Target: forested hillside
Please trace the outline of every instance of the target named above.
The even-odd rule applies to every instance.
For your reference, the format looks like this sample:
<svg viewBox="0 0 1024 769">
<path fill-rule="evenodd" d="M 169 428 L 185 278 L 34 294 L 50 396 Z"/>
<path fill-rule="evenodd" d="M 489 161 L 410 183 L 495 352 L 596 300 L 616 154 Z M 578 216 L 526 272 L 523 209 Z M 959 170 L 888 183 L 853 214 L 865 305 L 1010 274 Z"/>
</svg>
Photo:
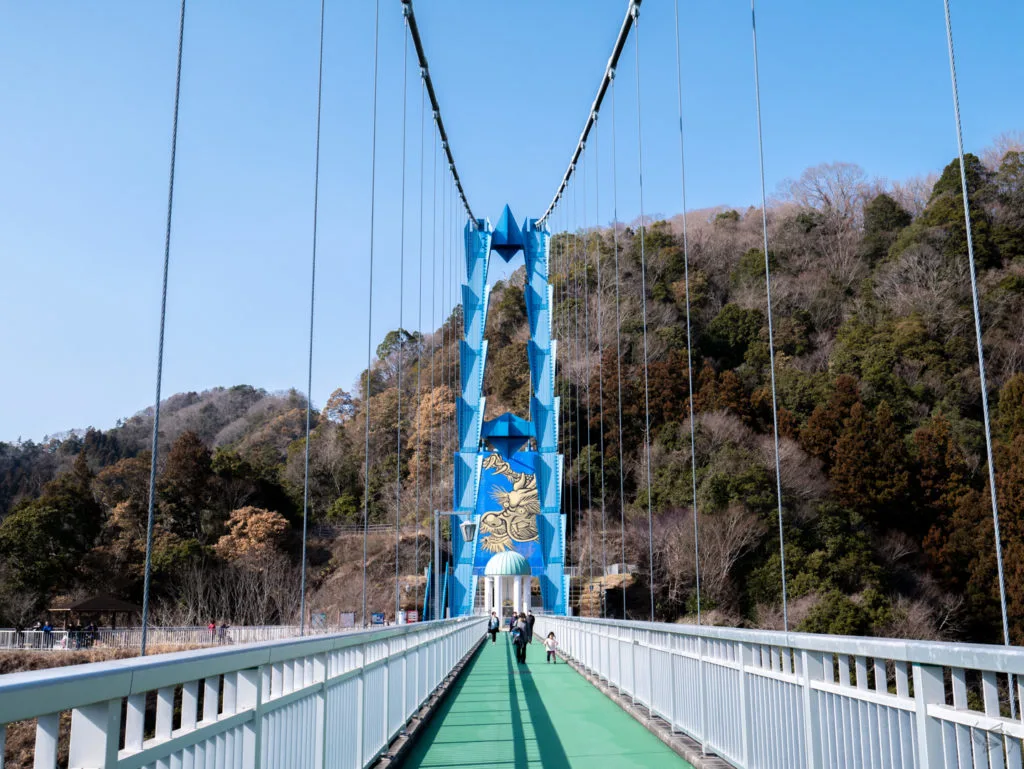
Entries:
<svg viewBox="0 0 1024 769">
<path fill-rule="evenodd" d="M 809 631 L 999 640 L 998 593 L 959 166 L 955 161 L 931 179 L 898 184 L 871 181 L 853 164 L 817 166 L 783 188 L 768 210 L 790 624 Z M 637 605 L 647 607 L 648 503 L 653 513 L 657 613 L 667 621 L 691 614 L 696 606 L 682 219 L 653 222 L 645 230 L 652 492 L 646 490 L 640 235 L 634 226 L 554 236 L 551 247 L 566 469 L 565 505 L 572 517 L 572 559 L 585 573 L 624 559 L 638 565 Z M 303 493 L 305 399 L 297 393 L 271 395 L 248 386 L 170 397 L 162 409 L 154 563 L 158 615 L 169 621 L 205 621 L 212 612 L 237 622 L 289 620 L 295 612 Z M 781 624 L 778 534 L 761 211 L 721 208 L 687 215 L 702 605 L 713 621 L 776 627 Z M 398 330 L 388 334 L 352 392 L 337 389 L 315 417 L 310 452 L 309 501 L 314 532 L 310 572 L 313 605 L 358 609 L 348 576 L 360 573 L 362 556 L 343 527 L 362 523 L 364 501 L 372 523 L 393 522 L 401 482 L 402 574 L 424 566 L 428 545 L 414 527 L 450 499 L 459 310 L 429 336 Z M 0 448 L 0 625 L 26 621 L 53 596 L 102 589 L 140 600 L 152 416 L 144 411 L 110 430 Z M 1024 641 L 1024 160 L 1020 145 L 1006 143 L 967 165 L 995 444 L 995 460 L 1014 639 Z M 529 394 L 522 276 L 519 272 L 492 292 L 488 328 L 488 418 L 510 409 L 525 415 Z M 394 534 L 371 551 L 375 603 L 386 609 L 394 555 Z M 365 478 L 366 385 L 370 386 L 369 478 Z"/>
</svg>

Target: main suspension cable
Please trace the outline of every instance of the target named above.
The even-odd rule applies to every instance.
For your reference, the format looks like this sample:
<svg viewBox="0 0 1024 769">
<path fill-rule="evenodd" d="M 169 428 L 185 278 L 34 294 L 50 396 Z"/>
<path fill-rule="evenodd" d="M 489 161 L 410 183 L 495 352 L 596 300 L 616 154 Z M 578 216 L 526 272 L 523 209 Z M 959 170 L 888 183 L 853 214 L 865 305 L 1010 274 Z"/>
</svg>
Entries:
<svg viewBox="0 0 1024 769">
<path fill-rule="evenodd" d="M 171 144 L 162 282 L 162 294 L 160 315 L 153 430 L 152 434 L 150 472 L 148 499 L 147 524 L 143 595 L 142 626 L 140 648 L 140 655 L 145 656 L 146 652 L 148 627 L 153 535 L 155 515 L 155 501 L 162 377 L 167 299 L 175 172 L 183 45 L 186 0 L 181 0 L 179 20 L 175 91 L 172 126 L 172 137 Z"/>
<path fill-rule="evenodd" d="M 309 344 L 307 381 L 307 399 L 305 433 L 303 507 L 303 524 L 301 558 L 300 595 L 300 637 L 305 634 L 306 611 L 305 607 L 306 596 L 307 543 L 309 504 L 309 473 L 312 396 L 312 379 L 314 340 L 316 265 L 318 230 L 318 204 L 323 71 L 325 0 L 321 0 L 320 19 L 316 130 L 315 149 L 314 182 L 310 300 Z"/>
<path fill-rule="evenodd" d="M 558 204 L 572 177 L 589 135 L 595 123 L 606 93 L 612 83 L 619 59 L 631 29 L 634 25 L 637 13 L 642 0 L 629 0 L 624 18 L 598 88 L 597 93 L 589 111 L 585 124 L 569 162 L 568 167 L 548 207 L 538 221 L 538 226 L 544 223 Z"/>
<path fill-rule="evenodd" d="M 639 7 L 634 5 L 633 12 L 635 17 L 634 22 L 637 30 L 635 44 L 637 111 L 640 226 L 641 294 L 643 341 L 645 430 L 645 440 L 647 499 L 649 531 L 649 550 L 650 580 L 649 584 L 650 600 L 650 621 L 654 622 L 654 590 L 653 521 L 651 492 L 652 488 L 651 472 L 650 425 L 648 367 L 648 341 L 646 287 L 645 233 L 643 190 L 643 159 L 641 93 L 640 58 Z"/>
<path fill-rule="evenodd" d="M 416 52 L 424 84 L 432 107 L 436 129 L 440 138 L 462 203 L 471 222 L 471 226 L 476 227 L 476 219 L 471 209 L 457 171 L 447 134 L 445 130 L 438 101 L 434 89 L 426 56 L 424 50 L 411 0 L 402 0 L 408 26 Z"/>
<path fill-rule="evenodd" d="M 370 403 L 372 392 L 372 324 L 374 247 L 376 162 L 378 80 L 379 38 L 379 0 L 375 0 L 374 53 L 371 161 L 371 182 L 369 236 L 369 271 L 367 357 L 366 384 L 364 389 L 365 437 L 364 521 L 363 542 L 362 591 L 362 626 L 366 627 L 367 594 L 366 569 L 370 486 L 370 434 L 371 412 Z"/>
<path fill-rule="evenodd" d="M 774 454 L 776 476 L 779 538 L 780 548 L 780 566 L 784 630 L 789 633 L 788 612 L 787 582 L 786 578 L 782 494 L 778 424 L 777 394 L 775 375 L 775 358 L 774 351 L 770 267 L 764 161 L 763 138 L 761 112 L 755 6 L 755 0 L 751 0 L 751 9 L 756 106 L 758 137 L 760 179 L 762 210 L 762 222 L 765 271 L 767 310 L 772 399 Z"/>
</svg>

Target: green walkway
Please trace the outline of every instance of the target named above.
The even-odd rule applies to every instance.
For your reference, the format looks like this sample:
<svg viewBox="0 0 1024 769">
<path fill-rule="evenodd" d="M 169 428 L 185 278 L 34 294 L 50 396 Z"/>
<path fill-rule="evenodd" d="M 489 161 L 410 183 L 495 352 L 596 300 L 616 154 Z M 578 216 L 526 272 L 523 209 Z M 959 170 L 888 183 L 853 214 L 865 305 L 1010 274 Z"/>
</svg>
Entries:
<svg viewBox="0 0 1024 769">
<path fill-rule="evenodd" d="M 528 649 L 526 665 L 517 665 L 507 633 L 500 633 L 496 646 L 487 641 L 471 661 L 436 714 L 420 736 L 402 765 L 403 769 L 444 767 L 502 769 L 626 769 L 630 767 L 660 769 L 689 769 L 693 768 L 565 663 L 546 664 L 543 647 L 537 638 Z"/>
</svg>

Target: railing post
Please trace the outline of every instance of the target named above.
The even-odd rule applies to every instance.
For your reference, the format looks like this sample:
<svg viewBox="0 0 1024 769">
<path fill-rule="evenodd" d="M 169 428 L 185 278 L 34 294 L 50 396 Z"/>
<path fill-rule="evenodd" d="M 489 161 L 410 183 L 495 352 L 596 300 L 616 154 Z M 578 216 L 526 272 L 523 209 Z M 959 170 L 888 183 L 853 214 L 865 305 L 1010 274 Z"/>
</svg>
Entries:
<svg viewBox="0 0 1024 769">
<path fill-rule="evenodd" d="M 314 750 L 314 769 L 322 769 L 326 764 L 326 749 L 327 713 L 326 700 L 327 690 L 324 686 L 317 695 L 315 715 L 317 727 L 315 731 L 316 744 Z M 313 681 L 319 683 L 327 682 L 328 672 L 328 658 L 326 652 L 314 656 L 313 667 Z"/>
<path fill-rule="evenodd" d="M 245 725 L 243 732 L 243 767 L 255 769 L 261 765 L 262 733 L 261 689 L 263 676 L 260 668 L 251 668 L 238 672 L 236 695 L 236 712 L 247 710 L 253 711 L 253 719 Z"/>
<path fill-rule="evenodd" d="M 927 714 L 928 704 L 941 704 L 946 702 L 942 667 L 913 663 L 914 694 L 918 749 L 918 766 L 923 769 L 939 765 L 943 758 L 941 725 Z"/>
<path fill-rule="evenodd" d="M 653 676 L 654 659 L 655 653 L 653 643 L 653 633 L 647 630 L 649 640 L 647 644 L 646 652 L 648 659 L 648 701 L 647 705 L 648 709 L 649 717 L 654 718 L 654 713 L 653 709 L 654 703 Z"/>
<path fill-rule="evenodd" d="M 69 752 L 69 769 L 113 769 L 117 764 L 120 731 L 121 699 L 113 699 L 73 710 L 71 724 L 71 738 Z"/>
<path fill-rule="evenodd" d="M 37 724 L 34 754 L 35 765 L 41 767 L 48 767 L 57 765 L 59 721 L 60 713 L 54 713 L 38 717 Z"/>
<path fill-rule="evenodd" d="M 361 769 L 365 766 L 364 743 L 365 699 L 365 687 L 364 672 L 366 651 L 365 644 L 359 650 L 360 661 L 359 670 L 357 677 L 357 684 L 356 699 L 357 703 L 356 716 L 357 725 L 356 748 L 357 766 Z"/>
<path fill-rule="evenodd" d="M 384 727 L 383 732 L 385 736 L 385 743 L 390 742 L 391 737 L 390 710 L 390 686 L 391 666 L 393 661 L 391 657 L 391 643 L 389 638 L 384 641 L 385 651 L 383 670 L 383 713 L 382 715 Z"/>
<path fill-rule="evenodd" d="M 801 653 L 803 709 L 803 716 L 805 731 L 805 747 L 807 759 L 807 769 L 822 769 L 822 736 L 819 730 L 818 705 L 816 696 L 812 686 L 812 681 L 824 679 L 824 668 L 820 655 L 803 649 Z"/>
<path fill-rule="evenodd" d="M 748 677 L 746 669 L 753 661 L 753 653 L 750 644 L 740 642 L 739 646 L 740 668 L 740 689 L 739 693 L 740 699 L 741 725 L 741 754 L 743 766 L 751 766 L 751 749 L 750 726 L 753 716 L 747 684 Z M 707 736 L 704 734 L 704 742 L 707 743 Z"/>
<path fill-rule="evenodd" d="M 707 755 L 707 733 L 706 718 L 707 702 L 705 674 L 704 653 L 704 645 L 705 641 L 703 636 L 697 636 L 698 646 L 698 696 L 700 740 L 702 755 Z"/>
<path fill-rule="evenodd" d="M 669 669 L 670 691 L 670 708 L 669 717 L 670 733 L 675 733 L 677 716 L 676 711 L 676 688 L 675 665 L 675 656 L 671 638 L 666 636 L 668 646 L 666 651 Z"/>
</svg>

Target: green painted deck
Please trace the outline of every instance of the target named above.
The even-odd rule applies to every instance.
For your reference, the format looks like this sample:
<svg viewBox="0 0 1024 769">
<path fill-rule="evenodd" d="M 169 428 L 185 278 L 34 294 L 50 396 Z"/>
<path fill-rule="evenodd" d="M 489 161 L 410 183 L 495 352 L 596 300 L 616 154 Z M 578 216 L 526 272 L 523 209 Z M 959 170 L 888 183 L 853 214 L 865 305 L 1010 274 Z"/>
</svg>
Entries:
<svg viewBox="0 0 1024 769">
<path fill-rule="evenodd" d="M 502 632 L 495 646 L 488 640 L 470 662 L 435 715 L 419 737 L 402 765 L 403 769 L 444 767 L 502 769 L 618 769 L 641 768 L 662 769 L 693 769 L 688 764 L 567 664 L 546 664 L 543 646 L 536 639 L 528 649 L 526 665 L 517 665 L 507 633 Z"/>
</svg>

